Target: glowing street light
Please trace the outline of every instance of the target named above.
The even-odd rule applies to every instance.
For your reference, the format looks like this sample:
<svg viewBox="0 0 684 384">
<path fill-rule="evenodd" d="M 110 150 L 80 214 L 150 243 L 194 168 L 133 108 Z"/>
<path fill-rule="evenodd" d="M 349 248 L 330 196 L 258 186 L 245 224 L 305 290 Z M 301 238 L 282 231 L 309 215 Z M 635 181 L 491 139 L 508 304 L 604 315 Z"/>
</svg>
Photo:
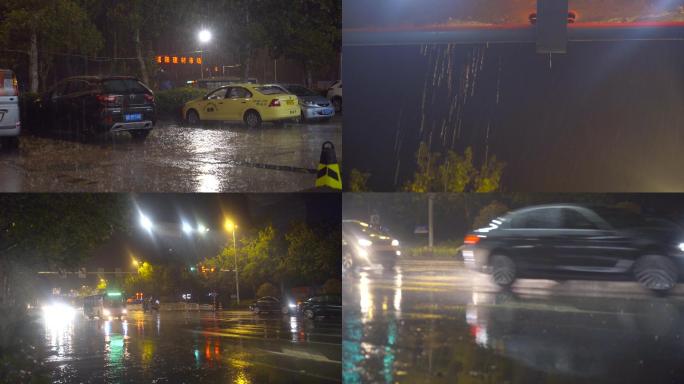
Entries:
<svg viewBox="0 0 684 384">
<path fill-rule="evenodd" d="M 236 232 L 237 226 L 230 218 L 226 218 L 224 223 L 224 227 L 228 232 L 232 232 L 234 246 L 235 268 L 236 290 L 236 294 L 237 304 L 240 304 L 238 272 L 237 254 L 236 241 Z"/>
<path fill-rule="evenodd" d="M 153 223 L 152 222 L 147 216 L 142 213 L 140 213 L 140 224 L 143 228 L 149 232 L 151 232 L 153 227 Z"/>
<path fill-rule="evenodd" d="M 212 35 L 210 31 L 206 29 L 202 29 L 198 34 L 198 39 L 200 43 L 205 44 L 212 40 Z"/>
<path fill-rule="evenodd" d="M 140 263 L 139 262 L 139 261 L 134 258 L 133 257 L 133 261 L 132 262 L 135 267 L 138 267 Z"/>
</svg>

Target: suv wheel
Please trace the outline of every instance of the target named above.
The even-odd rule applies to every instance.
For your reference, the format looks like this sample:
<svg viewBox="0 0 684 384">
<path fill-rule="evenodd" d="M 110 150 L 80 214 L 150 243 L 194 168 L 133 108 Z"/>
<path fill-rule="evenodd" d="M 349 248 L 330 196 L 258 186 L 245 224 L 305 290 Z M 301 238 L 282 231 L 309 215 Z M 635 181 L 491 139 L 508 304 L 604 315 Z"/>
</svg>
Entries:
<svg viewBox="0 0 684 384">
<path fill-rule="evenodd" d="M 678 278 L 676 265 L 669 258 L 659 255 L 646 255 L 637 260 L 634 267 L 634 274 L 636 279 L 644 288 L 658 292 L 666 292 L 672 289 L 676 285 Z"/>
<path fill-rule="evenodd" d="M 306 309 L 304 313 L 307 318 L 310 319 L 314 319 L 315 315 L 313 311 L 309 309 Z"/>
<path fill-rule="evenodd" d="M 251 110 L 247 112 L 246 112 L 244 116 L 244 121 L 248 128 L 258 128 L 261 124 L 262 120 L 258 112 Z"/>
<path fill-rule="evenodd" d="M 492 276 L 495 283 L 500 286 L 505 287 L 509 287 L 515 281 L 517 272 L 516 267 L 514 261 L 510 257 L 503 255 L 494 255 L 491 262 L 492 272 Z"/>
</svg>

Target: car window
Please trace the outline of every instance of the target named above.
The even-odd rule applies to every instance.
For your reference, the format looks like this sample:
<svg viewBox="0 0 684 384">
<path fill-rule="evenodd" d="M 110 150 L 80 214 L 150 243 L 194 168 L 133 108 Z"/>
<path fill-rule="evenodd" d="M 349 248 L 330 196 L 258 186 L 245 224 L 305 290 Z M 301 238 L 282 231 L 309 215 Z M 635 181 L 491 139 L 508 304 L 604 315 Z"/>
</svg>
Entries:
<svg viewBox="0 0 684 384">
<path fill-rule="evenodd" d="M 207 99 L 225 99 L 227 88 L 222 88 L 210 93 L 207 97 Z"/>
<path fill-rule="evenodd" d="M 275 86 L 262 86 L 260 87 L 256 87 L 255 89 L 260 93 L 265 95 L 286 94 L 284 90 L 279 87 Z"/>
<path fill-rule="evenodd" d="M 16 79 L 11 71 L 0 71 L 0 96 L 17 96 L 17 83 Z"/>
<path fill-rule="evenodd" d="M 294 86 L 288 86 L 287 85 L 286 90 L 296 95 L 297 96 L 315 96 L 319 95 L 315 92 L 305 87 L 296 85 L 292 85 Z"/>
<path fill-rule="evenodd" d="M 595 212 L 602 218 L 615 228 L 624 228 L 645 227 L 649 226 L 644 217 L 638 214 L 623 209 L 613 208 L 602 208 L 595 208 Z"/>
<path fill-rule="evenodd" d="M 251 98 L 252 94 L 246 89 L 242 87 L 231 87 L 229 92 L 229 98 L 232 99 Z"/>
<path fill-rule="evenodd" d="M 558 208 L 541 208 L 519 213 L 511 218 L 510 228 L 515 228 L 520 229 L 524 228 L 535 229 L 551 229 L 560 227 L 560 213 Z"/>
<path fill-rule="evenodd" d="M 562 209 L 563 223 L 562 227 L 569 229 L 597 229 L 596 225 L 581 213 L 574 209 L 564 208 L 566 209 Z"/>
<path fill-rule="evenodd" d="M 108 79 L 103 81 L 103 87 L 106 93 L 147 93 L 148 89 L 143 84 L 138 81 L 134 79 Z"/>
</svg>

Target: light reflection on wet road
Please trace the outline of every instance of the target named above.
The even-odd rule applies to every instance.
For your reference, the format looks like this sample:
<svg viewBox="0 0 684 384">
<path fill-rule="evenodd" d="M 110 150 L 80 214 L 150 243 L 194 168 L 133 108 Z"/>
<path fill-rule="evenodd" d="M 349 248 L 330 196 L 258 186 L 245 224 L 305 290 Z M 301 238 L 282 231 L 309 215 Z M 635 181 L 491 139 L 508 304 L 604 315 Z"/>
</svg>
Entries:
<svg viewBox="0 0 684 384">
<path fill-rule="evenodd" d="M 684 374 L 684 287 L 680 287 L 669 297 L 656 297 L 632 283 L 531 280 L 521 280 L 508 292 L 500 290 L 489 281 L 488 276 L 465 271 L 458 262 L 442 260 L 414 260 L 402 262 L 394 273 L 363 272 L 356 276 L 347 276 L 344 282 L 343 359 L 343 382 L 348 383 L 510 383 L 683 382 Z"/>
<path fill-rule="evenodd" d="M 205 312 L 176 312 L 146 313 L 132 311 L 129 319 L 108 321 L 88 320 L 79 313 L 72 321 L 43 322 L 46 347 L 52 353 L 47 361 L 53 372 L 53 383 L 81 382 L 86 383 L 193 383 L 197 382 L 254 383 L 323 383 L 340 381 L 340 322 L 334 319 L 311 321 L 296 317 L 282 316 L 258 317 L 243 311 L 224 311 L 217 314 Z"/>
<path fill-rule="evenodd" d="M 202 128 L 159 123 L 145 143 L 134 143 L 126 133 L 107 136 L 96 142 L 82 143 L 74 138 L 43 137 L 28 135 L 22 137 L 19 151 L 0 151 L 0 192 L 37 191 L 64 192 L 234 192 L 285 192 L 312 189 L 315 184 L 315 174 L 311 173 L 318 165 L 322 143 L 329 140 L 335 143 L 338 161 L 342 158 L 341 140 L 342 136 L 341 117 L 337 117 L 332 122 L 323 124 L 288 124 L 282 127 L 265 124 L 261 129 L 249 130 L 238 125 L 217 124 Z"/>
</svg>

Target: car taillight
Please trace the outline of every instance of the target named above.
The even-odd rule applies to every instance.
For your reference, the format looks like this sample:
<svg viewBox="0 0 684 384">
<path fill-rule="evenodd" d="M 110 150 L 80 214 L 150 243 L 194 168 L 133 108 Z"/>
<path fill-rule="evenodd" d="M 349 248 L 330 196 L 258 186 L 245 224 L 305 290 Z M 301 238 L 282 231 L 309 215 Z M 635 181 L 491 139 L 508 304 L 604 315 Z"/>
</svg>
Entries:
<svg viewBox="0 0 684 384">
<path fill-rule="evenodd" d="M 106 105 L 112 103 L 116 103 L 117 99 L 117 95 L 98 94 L 100 95 L 96 95 L 96 98 L 101 104 Z"/>
<path fill-rule="evenodd" d="M 16 78 L 14 77 L 12 81 L 12 83 L 14 91 L 14 95 L 19 96 L 18 82 Z"/>
<path fill-rule="evenodd" d="M 277 107 L 281 106 L 281 103 L 279 99 L 274 99 L 270 101 L 269 107 Z"/>
<path fill-rule="evenodd" d="M 150 94 L 144 94 L 145 100 L 146 102 L 150 103 L 154 103 L 154 96 Z"/>
<path fill-rule="evenodd" d="M 465 244 L 472 245 L 476 244 L 480 241 L 480 237 L 479 236 L 470 234 L 465 237 L 464 242 Z"/>
</svg>

